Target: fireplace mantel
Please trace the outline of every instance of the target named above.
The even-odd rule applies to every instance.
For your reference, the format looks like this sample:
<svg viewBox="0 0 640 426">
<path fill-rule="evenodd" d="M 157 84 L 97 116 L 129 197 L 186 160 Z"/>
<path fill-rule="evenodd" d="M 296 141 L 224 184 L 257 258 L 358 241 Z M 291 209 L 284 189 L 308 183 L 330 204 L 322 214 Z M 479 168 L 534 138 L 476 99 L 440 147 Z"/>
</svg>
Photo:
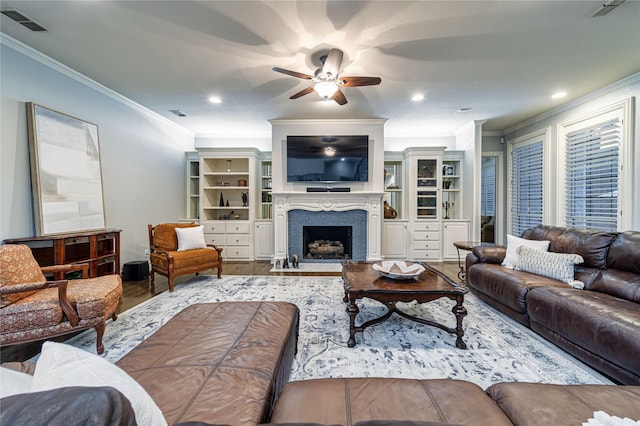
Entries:
<svg viewBox="0 0 640 426">
<path fill-rule="evenodd" d="M 367 261 L 376 261 L 381 259 L 381 234 L 383 218 L 383 211 L 382 204 L 383 192 L 272 192 L 274 237 L 275 248 L 274 259 L 282 259 L 287 255 L 288 245 L 288 214 L 290 210 L 325 211 L 334 211 L 341 212 L 353 210 L 363 210 L 367 212 Z"/>
</svg>

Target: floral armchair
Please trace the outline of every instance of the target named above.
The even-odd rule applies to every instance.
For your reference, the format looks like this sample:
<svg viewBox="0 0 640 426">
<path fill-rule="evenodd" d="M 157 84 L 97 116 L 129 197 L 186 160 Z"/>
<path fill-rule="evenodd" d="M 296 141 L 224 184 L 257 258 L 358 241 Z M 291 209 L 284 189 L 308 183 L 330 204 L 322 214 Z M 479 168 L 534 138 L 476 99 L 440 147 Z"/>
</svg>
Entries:
<svg viewBox="0 0 640 426">
<path fill-rule="evenodd" d="M 97 334 L 96 348 L 99 355 L 105 351 L 102 340 L 108 318 L 116 319 L 116 311 L 122 292 L 122 283 L 119 275 L 108 275 L 88 279 L 88 264 L 59 265 L 41 268 L 36 261 L 29 247 L 25 245 L 1 245 L 0 250 L 0 347 L 45 339 L 91 328 L 95 329 Z M 47 281 L 44 274 L 61 272 L 82 271 L 83 279 L 73 280 Z"/>
</svg>

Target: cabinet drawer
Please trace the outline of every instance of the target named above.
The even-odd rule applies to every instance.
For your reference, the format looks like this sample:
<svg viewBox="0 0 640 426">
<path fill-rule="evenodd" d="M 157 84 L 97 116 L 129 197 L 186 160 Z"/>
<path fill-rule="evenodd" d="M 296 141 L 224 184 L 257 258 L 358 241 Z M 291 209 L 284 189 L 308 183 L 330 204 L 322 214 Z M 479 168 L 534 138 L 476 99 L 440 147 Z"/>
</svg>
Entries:
<svg viewBox="0 0 640 426">
<path fill-rule="evenodd" d="M 226 232 L 232 234 L 230 233 L 236 234 L 234 233 L 243 234 L 249 234 L 249 222 L 232 222 L 226 224 Z"/>
<path fill-rule="evenodd" d="M 226 232 L 226 228 L 225 223 L 203 223 L 204 231 L 205 234 L 223 234 Z"/>
<path fill-rule="evenodd" d="M 226 234 L 215 234 L 211 233 L 213 234 L 205 234 L 205 242 L 208 244 L 213 244 L 219 247 L 220 246 L 224 246 L 226 243 Z"/>
<path fill-rule="evenodd" d="M 420 250 L 416 249 L 414 252 L 415 259 L 418 260 L 439 260 L 440 254 L 439 250 Z"/>
<path fill-rule="evenodd" d="M 248 246 L 249 244 L 249 235 L 247 234 L 227 234 L 226 239 L 226 245 L 229 246 Z"/>
<path fill-rule="evenodd" d="M 417 241 L 439 241 L 440 239 L 440 233 L 437 231 L 418 231 L 414 232 L 414 240 Z"/>
<path fill-rule="evenodd" d="M 419 241 L 415 241 L 414 246 L 416 250 L 432 250 L 439 251 L 440 247 L 440 242 L 438 241 L 423 241 L 417 240 Z"/>
<path fill-rule="evenodd" d="M 440 224 L 437 222 L 415 222 L 413 225 L 413 230 L 417 232 L 418 231 L 427 231 L 440 232 Z"/>
<path fill-rule="evenodd" d="M 228 260 L 233 259 L 249 259 L 249 247 L 245 246 L 226 246 L 222 253 L 224 259 Z"/>
</svg>

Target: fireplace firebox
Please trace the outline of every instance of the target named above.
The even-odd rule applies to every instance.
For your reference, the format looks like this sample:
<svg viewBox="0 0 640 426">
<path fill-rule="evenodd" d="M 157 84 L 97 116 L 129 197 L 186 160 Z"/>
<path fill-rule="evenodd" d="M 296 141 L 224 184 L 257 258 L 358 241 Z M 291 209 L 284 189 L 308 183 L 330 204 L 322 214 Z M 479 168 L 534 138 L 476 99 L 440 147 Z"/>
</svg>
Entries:
<svg viewBox="0 0 640 426">
<path fill-rule="evenodd" d="M 352 259 L 352 226 L 303 226 L 303 246 L 305 259 Z"/>
</svg>

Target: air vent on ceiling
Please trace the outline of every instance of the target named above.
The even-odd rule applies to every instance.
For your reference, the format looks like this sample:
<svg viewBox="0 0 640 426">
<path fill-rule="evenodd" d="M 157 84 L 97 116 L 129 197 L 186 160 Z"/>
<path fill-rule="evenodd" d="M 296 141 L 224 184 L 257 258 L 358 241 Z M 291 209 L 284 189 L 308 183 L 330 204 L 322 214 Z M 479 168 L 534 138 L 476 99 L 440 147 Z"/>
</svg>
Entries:
<svg viewBox="0 0 640 426">
<path fill-rule="evenodd" d="M 15 10 L 2 10 L 1 13 L 6 16 L 10 18 L 34 32 L 43 32 L 48 30 L 32 20 L 21 13 Z"/>
<path fill-rule="evenodd" d="M 168 110 L 177 116 L 180 117 L 186 117 L 187 115 L 181 111 L 179 110 Z"/>
<path fill-rule="evenodd" d="M 595 17 L 599 17 L 607 15 L 609 13 L 622 4 L 626 0 L 607 0 L 597 7 L 590 12 L 588 16 Z"/>
</svg>

